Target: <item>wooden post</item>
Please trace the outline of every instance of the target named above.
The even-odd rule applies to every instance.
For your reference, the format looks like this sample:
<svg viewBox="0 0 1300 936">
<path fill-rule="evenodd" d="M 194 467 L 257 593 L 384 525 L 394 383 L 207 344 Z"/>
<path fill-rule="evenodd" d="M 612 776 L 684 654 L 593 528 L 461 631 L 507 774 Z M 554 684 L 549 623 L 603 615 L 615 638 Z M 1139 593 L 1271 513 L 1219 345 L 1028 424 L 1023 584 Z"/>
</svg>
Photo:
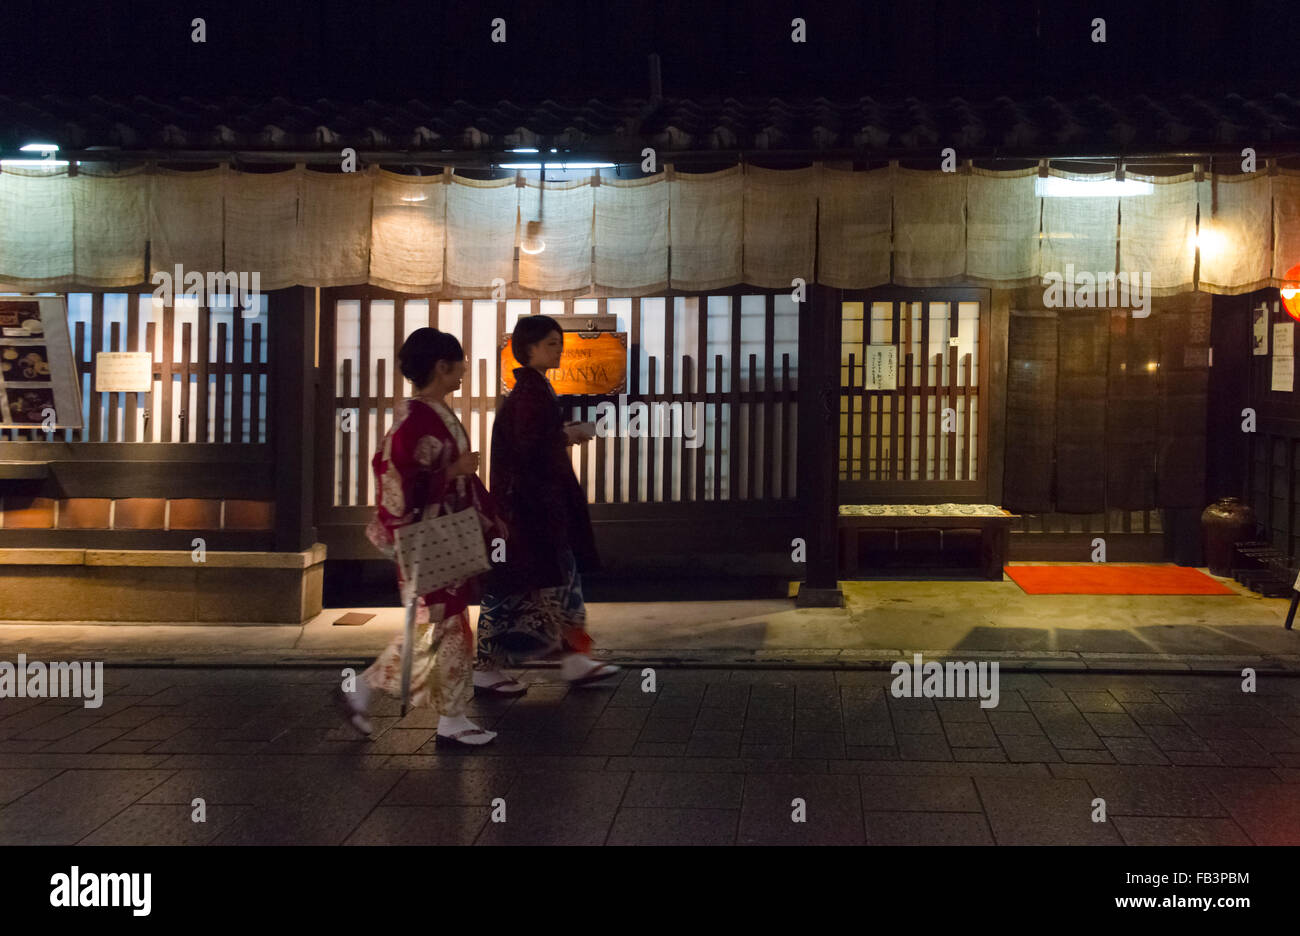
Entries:
<svg viewBox="0 0 1300 936">
<path fill-rule="evenodd" d="M 310 549 L 318 537 L 314 522 L 313 500 L 315 489 L 316 381 L 314 365 L 315 331 L 315 292 L 313 288 L 296 287 L 270 292 L 268 299 L 268 323 L 272 378 L 268 383 L 272 412 L 275 494 L 275 551 L 298 552 Z"/>
<path fill-rule="evenodd" d="M 799 308 L 798 451 L 799 501 L 803 524 L 800 532 L 807 545 L 805 579 L 798 590 L 797 604 L 801 607 L 840 607 L 845 603 L 837 579 L 837 428 L 839 408 L 838 349 L 840 338 L 840 307 L 835 290 L 820 285 L 808 286 L 808 302 Z"/>
</svg>

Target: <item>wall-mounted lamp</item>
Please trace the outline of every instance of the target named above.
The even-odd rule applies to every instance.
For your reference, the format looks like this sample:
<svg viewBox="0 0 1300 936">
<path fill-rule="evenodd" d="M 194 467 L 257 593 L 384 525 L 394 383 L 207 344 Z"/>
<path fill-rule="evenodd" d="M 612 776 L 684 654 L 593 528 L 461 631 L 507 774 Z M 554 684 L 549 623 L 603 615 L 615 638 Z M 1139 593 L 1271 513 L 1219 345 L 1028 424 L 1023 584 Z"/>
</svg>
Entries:
<svg viewBox="0 0 1300 936">
<path fill-rule="evenodd" d="M 1300 320 L 1300 263 L 1288 270 L 1285 275 L 1285 279 L 1289 281 L 1288 285 L 1281 287 L 1280 292 L 1283 305 L 1286 311 L 1293 319 Z"/>
</svg>

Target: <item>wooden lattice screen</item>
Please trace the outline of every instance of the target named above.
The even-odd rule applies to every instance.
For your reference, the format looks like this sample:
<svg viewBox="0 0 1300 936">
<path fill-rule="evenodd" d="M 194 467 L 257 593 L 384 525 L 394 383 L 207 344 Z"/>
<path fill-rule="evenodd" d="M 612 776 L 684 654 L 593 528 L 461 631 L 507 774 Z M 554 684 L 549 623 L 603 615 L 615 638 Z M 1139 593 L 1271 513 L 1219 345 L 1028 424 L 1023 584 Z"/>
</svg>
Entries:
<svg viewBox="0 0 1300 936">
<path fill-rule="evenodd" d="M 458 336 L 470 365 L 460 391 L 449 399 L 477 451 L 483 452 L 482 478 L 488 480 L 491 428 L 501 388 L 497 365 L 498 348 L 521 313 L 617 315 L 620 329 L 628 332 L 628 384 L 625 396 L 562 397 L 576 419 L 596 420 L 601 402 L 613 403 L 620 423 L 623 407 L 640 402 L 649 406 L 703 403 L 704 418 L 695 448 L 682 437 L 599 437 L 573 452 L 575 469 L 592 503 L 793 499 L 796 495 L 795 453 L 798 309 L 788 295 L 672 296 L 640 299 L 538 300 L 447 300 L 434 296 L 414 297 L 369 290 L 339 289 L 322 294 L 322 362 L 333 359 L 333 458 L 317 463 L 325 491 L 334 491 L 321 507 L 355 509 L 376 503 L 370 461 L 409 385 L 393 371 L 399 347 L 413 329 L 431 325 Z M 350 410 L 355 431 L 343 431 Z"/>
<path fill-rule="evenodd" d="M 215 296 L 212 307 L 201 307 L 193 302 L 161 307 L 148 294 L 98 293 L 68 294 L 69 330 L 81 384 L 83 428 L 55 430 L 48 440 L 71 442 L 119 442 L 257 444 L 267 443 L 269 414 L 268 320 L 265 295 L 258 297 L 257 317 L 245 317 Z M 97 352 L 153 350 L 154 390 L 148 393 L 94 393 Z M 47 441 L 46 433 L 36 430 L 0 430 L 0 441 Z"/>
<path fill-rule="evenodd" d="M 985 489 L 984 414 L 980 404 L 980 381 L 987 345 L 987 316 L 981 294 L 956 293 L 917 300 L 898 298 L 841 302 L 840 423 L 839 474 L 842 499 L 906 494 L 956 496 L 982 494 Z M 892 390 L 867 388 L 867 356 L 869 347 L 893 346 L 896 356 L 896 387 Z"/>
</svg>

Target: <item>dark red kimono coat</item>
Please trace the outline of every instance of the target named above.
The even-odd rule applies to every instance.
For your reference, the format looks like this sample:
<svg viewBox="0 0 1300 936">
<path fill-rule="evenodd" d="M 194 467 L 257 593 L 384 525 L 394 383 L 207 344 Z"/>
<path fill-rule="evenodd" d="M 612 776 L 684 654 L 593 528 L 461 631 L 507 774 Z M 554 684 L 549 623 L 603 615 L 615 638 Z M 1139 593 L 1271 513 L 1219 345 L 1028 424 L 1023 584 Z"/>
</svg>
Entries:
<svg viewBox="0 0 1300 936">
<path fill-rule="evenodd" d="M 579 571 L 590 571 L 598 567 L 586 496 L 572 468 L 564 428 L 564 416 L 547 378 L 531 368 L 515 368 L 516 385 L 497 410 L 492 436 L 490 491 L 509 528 L 505 563 L 497 563 L 486 584 L 493 594 L 509 594 L 562 585 L 565 578 L 560 559 L 564 549 L 572 550 Z"/>
</svg>

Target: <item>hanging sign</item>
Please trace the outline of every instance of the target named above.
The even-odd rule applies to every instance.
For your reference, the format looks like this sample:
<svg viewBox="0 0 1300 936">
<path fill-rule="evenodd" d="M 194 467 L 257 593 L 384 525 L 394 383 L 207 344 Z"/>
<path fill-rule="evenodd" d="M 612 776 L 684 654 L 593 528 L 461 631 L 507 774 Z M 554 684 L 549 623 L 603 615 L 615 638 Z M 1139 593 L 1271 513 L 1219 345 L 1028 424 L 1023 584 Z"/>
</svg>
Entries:
<svg viewBox="0 0 1300 936">
<path fill-rule="evenodd" d="M 80 383 L 73 357 L 64 297 L 0 298 L 0 428 L 80 428 L 82 424 Z"/>
<path fill-rule="evenodd" d="M 1252 352 L 1253 356 L 1266 356 L 1268 352 L 1268 308 L 1264 303 L 1252 311 L 1253 324 Z"/>
<path fill-rule="evenodd" d="M 868 345 L 865 363 L 864 388 L 870 390 L 897 390 L 897 347 L 893 345 Z"/>
<path fill-rule="evenodd" d="M 150 392 L 153 388 L 153 361 L 151 352 L 101 352 L 96 354 L 95 373 L 95 392 Z"/>
<path fill-rule="evenodd" d="M 545 373 L 557 395 L 603 395 L 622 393 L 626 386 L 627 336 L 626 332 L 599 332 L 591 334 L 565 331 L 562 357 L 559 367 Z M 514 369 L 519 366 L 512 353 L 509 334 L 502 337 L 499 363 L 503 390 L 510 391 L 515 385 Z"/>
</svg>

